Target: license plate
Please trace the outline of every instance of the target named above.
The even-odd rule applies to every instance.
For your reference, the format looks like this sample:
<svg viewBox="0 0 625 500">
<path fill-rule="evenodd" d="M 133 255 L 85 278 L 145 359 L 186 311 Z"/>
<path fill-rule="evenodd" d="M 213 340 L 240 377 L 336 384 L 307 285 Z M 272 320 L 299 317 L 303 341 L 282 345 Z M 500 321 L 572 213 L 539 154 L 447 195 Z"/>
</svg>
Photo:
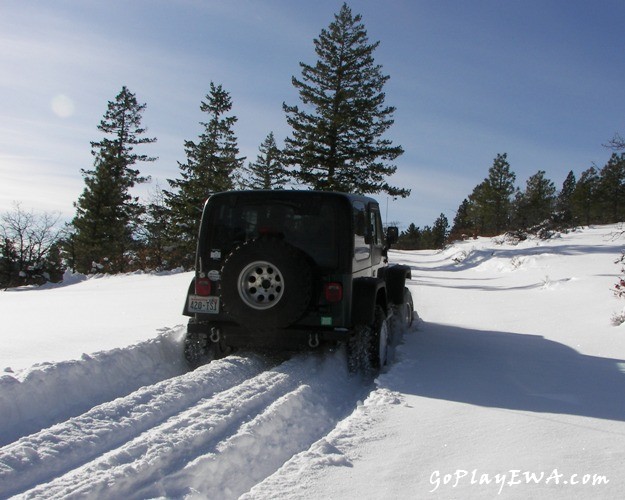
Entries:
<svg viewBox="0 0 625 500">
<path fill-rule="evenodd" d="M 210 296 L 206 297 L 202 296 L 191 295 L 189 297 L 188 308 L 190 312 L 195 313 L 215 314 L 219 313 L 219 297 L 214 296 Z"/>
</svg>

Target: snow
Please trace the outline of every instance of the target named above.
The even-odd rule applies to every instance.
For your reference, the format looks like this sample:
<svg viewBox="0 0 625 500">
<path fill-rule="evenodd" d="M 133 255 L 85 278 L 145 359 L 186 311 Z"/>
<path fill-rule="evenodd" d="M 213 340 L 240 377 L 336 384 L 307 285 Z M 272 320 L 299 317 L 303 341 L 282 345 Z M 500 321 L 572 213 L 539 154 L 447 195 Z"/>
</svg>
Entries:
<svg viewBox="0 0 625 500">
<path fill-rule="evenodd" d="M 80 274 L 74 275 L 66 273 L 62 284 L 37 288 L 27 287 L 7 290 L 0 295 L 0 313 L 2 333 L 0 337 L 0 369 L 8 368 L 19 370 L 41 362 L 52 362 L 78 358 L 83 354 L 125 346 L 154 337 L 156 330 L 184 323 L 184 319 L 181 315 L 187 288 L 191 280 L 191 273 L 178 273 L 158 275 L 140 273 L 121 276 L 97 275 L 88 278 Z"/>
<path fill-rule="evenodd" d="M 342 348 L 281 358 L 241 352 L 188 373 L 181 356 L 185 322 L 180 310 L 191 275 L 187 273 L 87 277 L 67 274 L 62 285 L 0 291 L 0 374 L 0 497 L 37 498 L 339 498 L 617 498 L 625 496 L 625 325 L 615 326 L 611 318 L 625 307 L 611 292 L 621 268 L 615 263 L 625 246 L 622 226 L 598 226 L 556 235 L 550 240 L 481 238 L 459 242 L 442 251 L 391 252 L 391 261 L 411 265 L 413 278 L 409 284 L 420 318 L 395 352 L 395 362 L 374 380 L 348 375 Z"/>
</svg>

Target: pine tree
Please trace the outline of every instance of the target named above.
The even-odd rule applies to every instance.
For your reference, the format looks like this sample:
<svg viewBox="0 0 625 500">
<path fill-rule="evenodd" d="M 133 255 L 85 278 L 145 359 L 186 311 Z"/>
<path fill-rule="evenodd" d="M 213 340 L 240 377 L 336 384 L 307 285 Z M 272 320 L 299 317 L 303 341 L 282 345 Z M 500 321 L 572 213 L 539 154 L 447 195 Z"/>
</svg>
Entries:
<svg viewBox="0 0 625 500">
<path fill-rule="evenodd" d="M 598 200 L 602 209 L 601 212 L 602 217 L 601 222 L 606 223 L 610 223 L 619 222 L 625 220 L 625 154 L 621 154 L 613 153 L 607 164 L 603 167 L 599 173 L 599 180 L 597 188 L 597 194 Z"/>
<path fill-rule="evenodd" d="M 420 248 L 421 230 L 413 223 L 411 223 L 406 231 L 402 231 L 395 246 L 396 248 L 406 250 L 416 250 Z"/>
<path fill-rule="evenodd" d="M 488 205 L 487 190 L 487 180 L 484 180 L 474 188 L 468 199 L 467 215 L 469 220 L 470 225 L 474 230 L 473 234 L 476 236 L 485 234 L 486 229 Z"/>
<path fill-rule="evenodd" d="M 533 175 L 527 180 L 525 192 L 519 192 L 515 201 L 515 227 L 525 229 L 535 226 L 551 218 L 554 208 L 556 188 L 552 181 L 545 177 L 546 171 L 539 170 L 536 174 Z"/>
<path fill-rule="evenodd" d="M 571 199 L 572 203 L 574 220 L 585 225 L 589 225 L 597 222 L 599 213 L 597 198 L 597 190 L 599 182 L 599 175 L 594 165 L 582 173 L 576 185 Z"/>
<path fill-rule="evenodd" d="M 130 195 L 130 189 L 136 185 L 147 181 L 148 177 L 143 177 L 135 166 L 138 162 L 153 162 L 156 158 L 134 152 L 135 146 L 156 142 L 155 138 L 142 137 L 147 129 L 141 127 L 142 114 L 147 104 L 139 104 L 134 94 L 124 86 L 114 101 L 110 101 L 103 119 L 98 126 L 98 130 L 108 135 L 98 142 L 91 142 L 92 154 L 95 158 L 93 170 L 82 170 L 86 186 L 78 201 L 75 205 L 77 212 L 72 222 L 74 233 L 73 242 L 76 259 L 76 269 L 81 272 L 90 272 L 94 262 L 100 271 L 121 272 L 126 270 L 126 252 L 133 247 L 133 233 L 142 210 L 137 198 Z"/>
<path fill-rule="evenodd" d="M 449 240 L 456 240 L 463 239 L 465 236 L 473 233 L 475 229 L 474 223 L 470 216 L 470 204 L 469 200 L 465 198 L 459 207 L 454 218 L 452 227 L 449 236 Z"/>
<path fill-rule="evenodd" d="M 486 220 L 486 227 L 495 234 L 499 234 L 509 227 L 512 206 L 511 197 L 514 192 L 514 183 L 516 179 L 516 175 L 510 170 L 510 166 L 507 160 L 507 153 L 498 154 L 489 170 L 489 174 L 485 182 L 485 189 L 483 201 L 484 216 Z"/>
<path fill-rule="evenodd" d="M 61 248 L 59 243 L 53 243 L 50 247 L 44 258 L 43 267 L 44 276 L 46 280 L 54 283 L 62 281 L 64 270 L 64 265 L 63 265 Z"/>
<path fill-rule="evenodd" d="M 369 44 L 366 30 L 359 15 L 353 15 L 345 3 L 327 29 L 323 29 L 314 43 L 318 60 L 314 66 L 301 63 L 302 79 L 292 78 L 292 83 L 299 93 L 302 104 L 310 111 L 283 104 L 293 135 L 285 140 L 285 154 L 296 180 L 317 189 L 365 193 L 385 192 L 393 196 L 408 197 L 409 190 L 390 186 L 384 178 L 395 173 L 397 167 L 389 164 L 403 153 L 401 146 L 395 146 L 382 136 L 392 125 L 395 108 L 384 104 L 385 98 L 383 87 L 389 77 L 382 74 L 381 66 L 374 63 L 373 53 L 380 43 Z"/>
<path fill-rule="evenodd" d="M 576 179 L 573 171 L 570 171 L 567 176 L 557 197 L 556 201 L 556 205 L 557 222 L 565 226 L 569 226 L 573 221 L 573 196 L 576 185 Z"/>
<path fill-rule="evenodd" d="M 433 230 L 431 226 L 426 225 L 421 231 L 421 239 L 419 249 L 433 249 L 437 247 L 435 247 Z"/>
<path fill-rule="evenodd" d="M 442 212 L 439 217 L 436 219 L 432 228 L 432 234 L 433 244 L 434 248 L 438 249 L 442 249 L 445 245 L 447 241 L 448 234 L 449 228 L 449 224 L 448 220 Z"/>
<path fill-rule="evenodd" d="M 151 194 L 143 214 L 140 235 L 142 245 L 141 252 L 141 259 L 143 263 L 143 269 L 151 269 L 156 270 L 171 269 L 172 267 L 168 261 L 169 255 L 169 245 L 170 243 L 168 238 L 170 225 L 164 192 L 157 185 Z"/>
<path fill-rule="evenodd" d="M 172 256 L 172 264 L 188 267 L 192 265 L 195 246 L 203 204 L 210 194 L 233 189 L 236 185 L 236 178 L 245 158 L 238 157 L 239 151 L 233 127 L 237 120 L 236 116 L 227 116 L 232 107 L 230 94 L 221 87 L 210 82 L 210 92 L 200 106 L 200 110 L 208 115 L 208 122 L 199 122 L 204 128 L 197 142 L 185 140 L 186 163 L 179 163 L 180 179 L 167 180 L 172 190 L 164 192 L 169 213 L 172 232 L 170 236 L 172 244 L 176 246 L 175 252 Z"/>
<path fill-rule="evenodd" d="M 510 166 L 507 160 L 507 153 L 497 155 L 486 179 L 475 187 L 468 199 L 468 217 L 476 235 L 494 235 L 499 234 L 510 227 L 513 206 L 511 197 L 515 190 L 514 185 L 516 175 L 510 170 Z"/>
<path fill-rule="evenodd" d="M 250 163 L 245 170 L 241 180 L 242 187 L 249 189 L 263 189 L 267 190 L 276 189 L 283 189 L 287 182 L 287 174 L 285 169 L 281 151 L 276 144 L 273 132 L 270 132 L 259 148 L 260 153 L 257 157 L 256 162 Z"/>
</svg>

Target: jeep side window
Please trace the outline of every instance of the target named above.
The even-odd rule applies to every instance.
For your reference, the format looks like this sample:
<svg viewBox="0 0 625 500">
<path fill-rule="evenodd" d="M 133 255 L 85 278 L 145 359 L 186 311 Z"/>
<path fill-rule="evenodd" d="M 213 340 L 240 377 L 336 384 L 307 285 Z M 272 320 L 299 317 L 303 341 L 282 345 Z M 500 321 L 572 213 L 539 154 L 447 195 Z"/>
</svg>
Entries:
<svg viewBox="0 0 625 500">
<path fill-rule="evenodd" d="M 367 242 L 367 217 L 365 204 L 357 201 L 353 203 L 353 214 L 354 236 L 354 258 L 358 261 L 366 259 L 369 257 L 369 246 Z"/>
<path fill-rule="evenodd" d="M 371 206 L 371 216 L 370 221 L 371 227 L 372 243 L 375 245 L 384 245 L 384 236 L 380 213 L 378 206 Z"/>
<path fill-rule="evenodd" d="M 372 264 L 379 264 L 384 253 L 385 239 L 379 207 L 376 205 L 370 204 L 370 222 L 372 234 L 371 243 L 372 241 Z"/>
</svg>

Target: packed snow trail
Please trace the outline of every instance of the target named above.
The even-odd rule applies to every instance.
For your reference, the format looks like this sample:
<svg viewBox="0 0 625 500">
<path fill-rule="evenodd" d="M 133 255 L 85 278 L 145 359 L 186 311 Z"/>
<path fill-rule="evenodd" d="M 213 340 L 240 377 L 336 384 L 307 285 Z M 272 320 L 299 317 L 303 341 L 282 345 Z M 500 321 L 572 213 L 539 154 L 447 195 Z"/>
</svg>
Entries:
<svg viewBox="0 0 625 500">
<path fill-rule="evenodd" d="M 217 361 L 190 373 L 149 386 L 144 387 L 125 397 L 97 406 L 84 414 L 29 436 L 24 437 L 0 450 L 0 484 L 9 485 L 3 493 L 12 494 L 66 472 L 130 440 L 145 431 L 159 424 L 200 400 L 238 384 L 267 367 L 267 362 L 257 357 L 243 357 L 233 356 L 225 360 Z"/>
<path fill-rule="evenodd" d="M 361 379 L 347 374 L 343 350 L 330 353 L 301 355 L 267 370 L 270 360 L 257 356 L 233 356 L 214 362 L 195 371 L 142 388 L 127 396 L 98 406 L 83 414 L 21 439 L 0 449 L 0 497 L 18 494 L 22 498 L 70 497 L 87 495 L 102 498 L 142 498 L 158 496 L 179 497 L 198 491 L 210 497 L 235 498 L 275 471 L 294 454 L 304 450 L 330 430 L 342 418 L 354 409 L 359 399 L 366 395 L 371 386 Z"/>
</svg>

